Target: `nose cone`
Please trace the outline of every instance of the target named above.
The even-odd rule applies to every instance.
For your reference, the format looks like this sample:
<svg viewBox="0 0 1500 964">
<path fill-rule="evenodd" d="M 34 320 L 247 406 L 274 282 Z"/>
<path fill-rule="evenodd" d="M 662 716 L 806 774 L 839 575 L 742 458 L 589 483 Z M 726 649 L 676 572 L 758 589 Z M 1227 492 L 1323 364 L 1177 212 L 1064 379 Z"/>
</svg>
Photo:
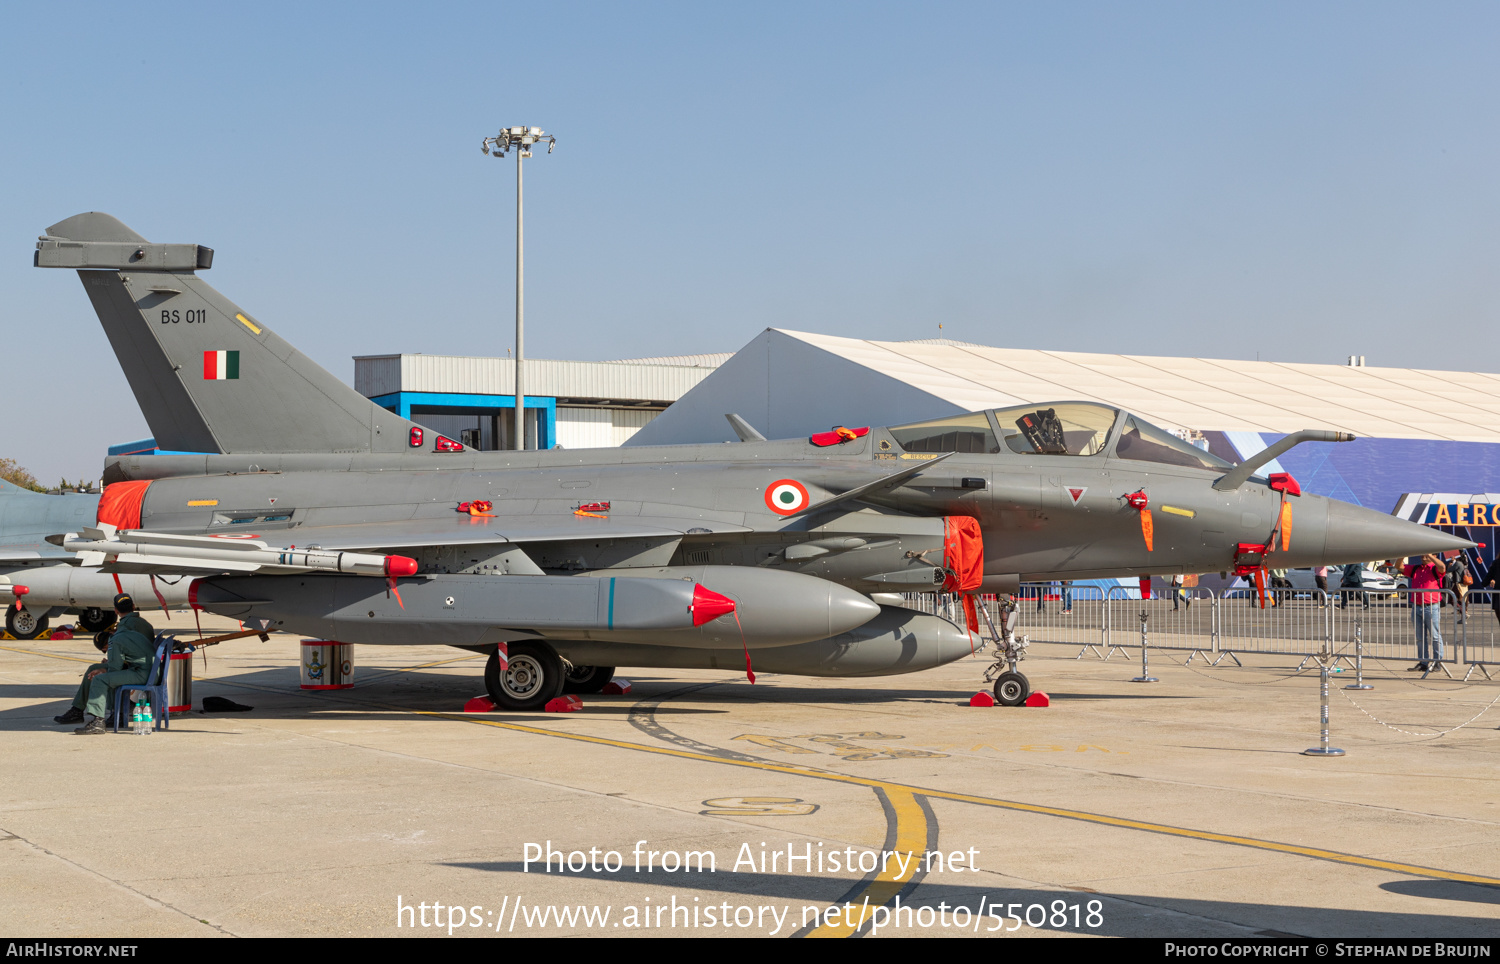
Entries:
<svg viewBox="0 0 1500 964">
<path fill-rule="evenodd" d="M 1477 544 L 1435 529 L 1330 498 L 1327 502 L 1326 540 L 1320 563 L 1335 564 L 1372 561 L 1471 548 Z"/>
</svg>

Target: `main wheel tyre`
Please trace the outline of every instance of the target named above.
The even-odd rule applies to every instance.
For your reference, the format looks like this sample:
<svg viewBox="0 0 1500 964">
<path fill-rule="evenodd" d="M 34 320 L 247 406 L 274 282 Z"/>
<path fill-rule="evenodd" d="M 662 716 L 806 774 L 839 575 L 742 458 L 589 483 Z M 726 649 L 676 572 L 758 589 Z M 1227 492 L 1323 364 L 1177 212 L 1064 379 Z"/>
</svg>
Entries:
<svg viewBox="0 0 1500 964">
<path fill-rule="evenodd" d="M 1009 706 L 1021 706 L 1030 694 L 1029 682 L 1025 676 L 1017 672 L 1007 672 L 1000 675 L 994 682 L 993 690 L 996 700 L 1000 705 Z"/>
<path fill-rule="evenodd" d="M 547 702 L 561 694 L 564 682 L 563 661 L 548 644 L 527 641 L 508 644 L 508 669 L 501 671 L 498 652 L 492 652 L 486 665 L 485 676 L 486 687 L 491 700 L 500 708 L 511 710 L 535 710 L 544 707 Z"/>
<path fill-rule="evenodd" d="M 23 640 L 35 639 L 48 629 L 49 621 L 46 616 L 37 616 L 33 610 L 27 609 L 19 609 L 13 604 L 7 609 L 5 622 L 7 631 L 15 638 Z"/>
<path fill-rule="evenodd" d="M 115 625 L 117 618 L 116 613 L 95 607 L 83 609 L 79 614 L 79 624 L 81 628 L 90 633 L 97 633 L 110 628 Z"/>
<path fill-rule="evenodd" d="M 615 667 L 582 666 L 574 666 L 566 672 L 563 693 L 590 694 L 600 692 L 613 678 Z"/>
</svg>

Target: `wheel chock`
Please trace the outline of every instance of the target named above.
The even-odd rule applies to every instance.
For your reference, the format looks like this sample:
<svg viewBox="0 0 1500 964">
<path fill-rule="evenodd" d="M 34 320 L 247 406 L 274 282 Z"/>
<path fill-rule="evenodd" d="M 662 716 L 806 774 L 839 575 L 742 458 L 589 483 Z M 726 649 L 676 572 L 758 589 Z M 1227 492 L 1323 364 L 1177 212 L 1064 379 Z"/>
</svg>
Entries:
<svg viewBox="0 0 1500 964">
<path fill-rule="evenodd" d="M 984 691 L 978 691 L 970 699 L 968 705 L 972 707 L 992 707 L 996 705 L 995 700 L 991 693 Z"/>
<path fill-rule="evenodd" d="M 630 681 L 620 678 L 613 678 L 604 686 L 601 692 L 606 695 L 625 695 L 630 693 L 632 688 Z"/>
<path fill-rule="evenodd" d="M 1031 693 L 1022 705 L 1030 707 L 1045 707 L 1050 706 L 1050 699 L 1046 693 L 1040 691 Z"/>
<path fill-rule="evenodd" d="M 463 712 L 468 713 L 486 713 L 495 711 L 495 705 L 492 700 L 485 696 L 478 696 L 468 700 L 464 707 Z"/>
<path fill-rule="evenodd" d="M 579 711 L 583 706 L 581 699 L 575 695 L 566 695 L 549 700 L 544 707 L 544 712 L 555 713 L 565 713 Z"/>
</svg>

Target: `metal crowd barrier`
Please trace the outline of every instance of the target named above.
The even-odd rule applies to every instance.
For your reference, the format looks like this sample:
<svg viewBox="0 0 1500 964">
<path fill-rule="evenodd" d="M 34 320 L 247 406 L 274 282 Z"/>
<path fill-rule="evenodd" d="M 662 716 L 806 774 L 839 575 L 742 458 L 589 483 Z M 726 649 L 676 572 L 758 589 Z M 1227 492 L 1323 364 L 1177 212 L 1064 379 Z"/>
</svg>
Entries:
<svg viewBox="0 0 1500 964">
<path fill-rule="evenodd" d="M 1135 588 L 1116 586 L 1107 593 L 1106 643 L 1105 656 L 1125 647 L 1140 645 L 1144 613 L 1149 649 L 1187 651 L 1189 662 L 1195 655 L 1215 653 L 1217 643 L 1216 600 L 1212 590 L 1196 587 L 1168 587 L 1156 589 L 1149 599 L 1142 599 Z"/>
<path fill-rule="evenodd" d="M 1464 661 L 1468 666 L 1464 679 L 1468 679 L 1477 668 L 1488 678 L 1493 678 L 1488 667 L 1500 664 L 1500 586 L 1493 590 L 1481 589 L 1468 591 L 1462 619 Z"/>
<path fill-rule="evenodd" d="M 1219 595 L 1205 588 L 1156 588 L 1150 599 L 1141 599 L 1135 587 L 1062 586 L 1057 583 L 1028 583 L 1015 596 L 1018 619 L 1016 632 L 1033 642 L 1079 646 L 1078 659 L 1090 654 L 1104 660 L 1140 645 L 1143 613 L 1150 648 L 1188 653 L 1188 663 L 1198 654 L 1217 662 L 1239 653 L 1302 656 L 1303 663 L 1322 654 L 1352 664 L 1359 657 L 1396 662 L 1418 662 L 1417 628 L 1408 590 L 1384 593 L 1370 590 L 1268 590 L 1266 609 L 1253 589 L 1231 589 Z M 1429 649 L 1430 670 L 1452 676 L 1451 668 L 1468 667 L 1465 680 L 1477 669 L 1491 679 L 1490 666 L 1500 666 L 1500 590 L 1471 590 L 1461 621 L 1457 594 L 1443 589 L 1435 623 L 1443 644 L 1441 659 Z M 907 606 L 964 624 L 961 596 L 911 592 L 904 596 Z M 995 624 L 1001 623 L 998 599 L 983 600 Z"/>
<path fill-rule="evenodd" d="M 1330 647 L 1332 632 L 1330 601 L 1321 590 L 1276 589 L 1266 591 L 1266 607 L 1262 609 L 1259 593 L 1253 589 L 1230 589 L 1219 598 L 1217 607 L 1218 629 L 1218 653 L 1232 655 L 1236 653 L 1277 654 L 1310 657 L 1326 652 Z"/>
<path fill-rule="evenodd" d="M 1065 586 L 1055 583 L 1023 584 L 1016 598 L 1018 620 L 1016 633 L 1027 636 L 1031 642 L 1087 646 L 1099 645 L 1105 638 L 1107 613 L 1104 593 L 1099 586 Z M 990 602 L 991 611 L 998 623 L 998 602 Z"/>
<path fill-rule="evenodd" d="M 1419 662 L 1416 610 L 1411 604 L 1411 590 L 1387 593 L 1364 590 L 1341 590 L 1334 598 L 1332 638 L 1335 653 L 1342 658 L 1353 658 L 1358 650 L 1367 658 L 1399 662 Z M 1451 676 L 1448 665 L 1456 666 L 1465 659 L 1465 624 L 1457 622 L 1456 594 L 1449 590 L 1425 590 L 1441 596 L 1436 615 L 1437 636 L 1441 639 L 1441 659 L 1434 652 L 1437 640 L 1429 640 L 1427 664 L 1437 664 L 1445 675 Z"/>
</svg>

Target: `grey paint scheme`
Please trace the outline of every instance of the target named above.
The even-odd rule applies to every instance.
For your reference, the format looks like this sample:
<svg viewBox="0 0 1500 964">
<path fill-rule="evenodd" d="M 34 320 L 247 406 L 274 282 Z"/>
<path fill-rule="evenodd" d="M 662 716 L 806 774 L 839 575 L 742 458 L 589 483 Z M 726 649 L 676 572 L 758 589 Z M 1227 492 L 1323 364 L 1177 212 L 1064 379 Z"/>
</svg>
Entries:
<svg viewBox="0 0 1500 964">
<path fill-rule="evenodd" d="M 456 645 L 479 645 L 494 627 L 521 629 L 528 638 L 593 640 L 703 649 L 737 645 L 758 649 L 810 642 L 853 630 L 878 615 L 879 607 L 864 595 L 817 577 L 750 567 L 657 567 L 614 569 L 571 576 L 496 577 L 482 574 L 435 574 L 398 580 L 399 601 L 380 580 L 359 577 L 237 576 L 203 579 L 195 591 L 199 606 L 236 618 L 271 619 L 288 630 L 334 639 L 391 644 L 433 643 L 434 635 Z M 695 627 L 690 609 L 699 584 L 736 601 L 738 617 L 724 615 Z"/>
<path fill-rule="evenodd" d="M 28 586 L 26 601 L 32 611 L 55 616 L 67 609 L 96 608 L 109 609 L 118 590 L 112 576 L 95 570 L 81 569 L 71 563 L 73 555 L 47 542 L 46 536 L 94 524 L 99 496 L 76 493 L 49 495 L 31 492 L 0 479 L 0 578 L 11 584 Z M 121 587 L 135 597 L 141 609 L 160 608 L 148 578 L 137 576 L 121 576 Z M 188 582 L 172 574 L 158 579 L 156 587 L 170 607 L 186 607 Z"/>
<path fill-rule="evenodd" d="M 106 465 L 105 480 L 153 479 L 143 502 L 142 527 L 182 532 L 252 531 L 272 545 L 400 551 L 419 558 L 421 578 L 457 574 L 520 579 L 519 573 L 647 575 L 656 567 L 706 566 L 703 585 L 720 592 L 709 569 L 739 566 L 814 578 L 864 593 L 885 592 L 930 578 L 942 559 L 943 516 L 975 516 L 984 532 L 986 589 L 1008 588 L 1021 579 L 1081 578 L 1217 571 L 1232 567 L 1235 544 L 1269 539 L 1281 499 L 1258 478 L 1227 492 L 1212 488 L 1223 471 L 1113 458 L 1127 414 L 1119 412 L 1098 455 L 953 454 L 926 472 L 824 511 L 787 517 L 770 510 L 765 493 L 777 480 L 795 479 L 816 505 L 937 456 L 905 452 L 884 427 L 844 444 L 820 448 L 806 439 L 542 452 L 411 452 L 383 426 L 403 425 L 277 340 L 251 341 L 233 305 L 219 299 L 202 326 L 163 325 L 138 309 L 144 291 L 172 283 L 208 302 L 207 287 L 190 275 L 123 267 L 118 271 L 81 270 L 87 288 L 114 292 L 94 302 L 160 440 L 161 398 L 187 398 L 218 454 L 120 458 Z M 1344 503 L 1305 495 L 1289 500 L 1295 514 L 1291 550 L 1274 555 L 1275 564 L 1289 567 L 1350 562 L 1468 546 L 1466 541 Z M 947 646 L 951 624 L 931 618 L 777 647 L 780 671 L 820 675 L 856 665 L 861 673 L 896 672 L 964 655 Z M 557 642 L 557 649 L 597 663 L 691 665 L 704 658 L 659 637 L 631 642 Z M 250 343 L 230 395 L 196 371 L 164 363 Z M 1170 503 L 1191 515 L 1155 512 L 1155 550 L 1145 547 L 1137 514 L 1123 496 L 1145 490 L 1153 507 Z M 489 628 L 485 642 L 534 634 L 534 628 L 507 621 Z M 298 620 L 329 613 L 328 603 L 299 604 L 289 597 L 279 601 Z M 456 514 L 458 502 L 493 500 L 494 519 Z M 356 630 L 351 619 L 344 639 L 396 642 L 386 629 Z M 580 502 L 610 501 L 607 520 L 574 514 Z M 437 641 L 442 620 L 419 623 L 428 641 Z M 105 216 L 87 215 L 82 231 L 95 230 Z M 326 411 L 336 428 L 317 424 Z M 157 353 L 142 361 L 138 345 Z"/>
<path fill-rule="evenodd" d="M 301 354 L 258 320 L 240 310 L 190 270 L 153 268 L 155 249 L 186 246 L 153 246 L 109 215 L 91 211 L 54 224 L 37 244 L 39 266 L 80 260 L 90 267 L 78 273 L 159 446 L 171 450 L 214 452 L 401 452 L 408 449 L 408 431 L 416 425 L 379 407 Z M 205 351 L 239 351 L 239 378 L 211 381 L 203 377 Z M 430 450 L 435 433 L 425 432 L 424 448 Z M 129 255 L 138 249 L 147 255 L 137 261 Z"/>
<path fill-rule="evenodd" d="M 848 677 L 896 675 L 929 669 L 973 654 L 974 646 L 967 632 L 947 620 L 905 608 L 882 605 L 878 615 L 857 628 L 827 639 L 754 652 L 753 667 L 757 673 L 776 673 L 820 677 Z M 745 666 L 745 653 L 739 649 L 693 649 L 641 644 L 628 649 L 629 665 L 659 667 L 739 670 Z M 553 640 L 552 644 L 562 656 L 579 665 L 617 665 L 623 650 L 618 646 L 585 641 Z"/>
</svg>

